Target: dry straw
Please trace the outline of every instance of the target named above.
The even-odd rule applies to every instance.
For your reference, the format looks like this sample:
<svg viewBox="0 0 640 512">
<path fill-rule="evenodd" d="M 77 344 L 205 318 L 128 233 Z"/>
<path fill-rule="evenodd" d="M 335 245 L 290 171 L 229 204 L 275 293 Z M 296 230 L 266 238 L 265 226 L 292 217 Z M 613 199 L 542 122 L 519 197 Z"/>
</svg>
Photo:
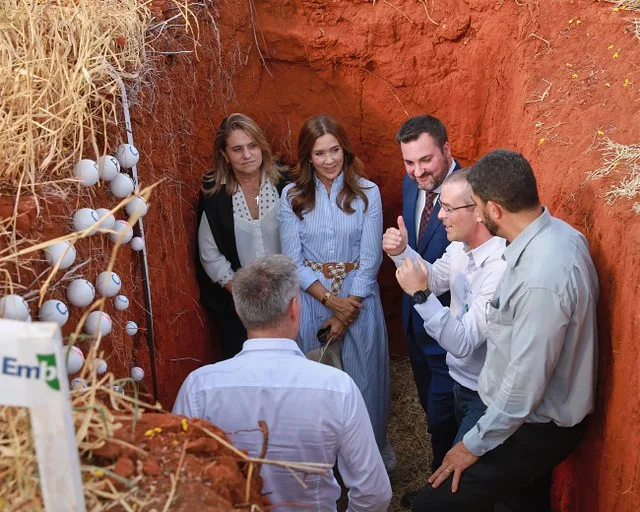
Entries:
<svg viewBox="0 0 640 512">
<path fill-rule="evenodd" d="M 38 186 L 70 178 L 73 165 L 82 158 L 96 157 L 104 153 L 109 124 L 117 122 L 116 107 L 117 84 L 107 70 L 110 65 L 120 74 L 140 70 L 145 59 L 145 32 L 151 20 L 150 12 L 144 3 L 137 0 L 61 0 L 55 1 L 4 0 L 0 25 L 0 102 L 0 186 L 3 193 L 27 189 L 36 195 Z"/>
<path fill-rule="evenodd" d="M 640 144 L 625 145 L 615 142 L 606 136 L 600 143 L 598 147 L 603 156 L 603 162 L 599 168 L 589 173 L 587 179 L 592 180 L 604 178 L 614 174 L 622 176 L 605 194 L 605 199 L 609 205 L 621 198 L 632 199 L 640 195 Z M 634 205 L 632 208 L 633 212 L 639 213 Z"/>
</svg>

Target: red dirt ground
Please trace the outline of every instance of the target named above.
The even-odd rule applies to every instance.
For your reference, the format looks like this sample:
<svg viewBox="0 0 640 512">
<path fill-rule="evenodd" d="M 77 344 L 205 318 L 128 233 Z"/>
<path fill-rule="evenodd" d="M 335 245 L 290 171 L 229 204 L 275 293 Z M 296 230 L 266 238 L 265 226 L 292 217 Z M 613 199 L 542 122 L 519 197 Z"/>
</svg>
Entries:
<svg viewBox="0 0 640 512">
<path fill-rule="evenodd" d="M 168 499 L 172 501 L 169 510 L 186 512 L 196 510 L 223 512 L 241 509 L 252 509 L 253 504 L 263 509 L 270 504 L 267 497 L 261 495 L 262 479 L 254 473 L 248 495 L 246 493 L 248 465 L 229 449 L 207 434 L 206 430 L 230 443 L 225 434 L 215 426 L 198 419 L 192 419 L 183 423 L 182 417 L 167 414 L 145 413 L 133 426 L 131 422 L 124 422 L 122 428 L 116 431 L 117 442 L 109 442 L 94 453 L 91 462 L 99 466 L 114 464 L 113 473 L 129 481 L 139 478 L 137 496 L 151 495 L 145 508 L 164 509 Z M 118 490 L 126 490 L 125 485 L 112 477 L 108 477 Z M 172 477 L 175 478 L 176 494 L 171 499 Z M 127 447 L 133 445 L 135 450 Z"/>
<path fill-rule="evenodd" d="M 608 2 L 481 0 L 404 1 L 274 0 L 249 1 L 221 0 L 200 13 L 197 55 L 160 56 L 155 71 L 145 78 L 151 83 L 133 98 L 134 138 L 142 154 L 139 170 L 143 186 L 166 178 L 154 195 L 145 223 L 153 300 L 161 400 L 169 409 L 182 381 L 190 371 L 212 360 L 217 345 L 198 303 L 193 264 L 194 210 L 201 175 L 211 162 L 214 130 L 224 115 L 241 110 L 258 120 L 283 158 L 290 161 L 301 121 L 318 112 L 332 113 L 345 124 L 370 177 L 382 188 L 386 225 L 392 225 L 401 209 L 402 161 L 392 136 L 407 116 L 423 113 L 435 114 L 447 124 L 454 155 L 465 165 L 498 146 L 515 149 L 528 157 L 537 173 L 543 201 L 554 213 L 587 235 L 600 277 L 600 365 L 597 407 L 582 447 L 556 472 L 555 509 L 562 512 L 633 511 L 640 509 L 640 407 L 637 397 L 640 351 L 634 342 L 640 318 L 633 307 L 640 300 L 640 223 L 627 199 L 606 206 L 603 196 L 616 177 L 586 183 L 587 173 L 600 165 L 598 129 L 619 143 L 637 143 L 640 42 L 626 29 L 632 14 L 614 10 Z M 400 294 L 393 282 L 390 263 L 385 261 L 380 277 L 392 352 L 404 353 L 398 306 Z M 115 270 L 127 279 L 125 291 L 136 305 L 130 313 L 144 327 L 139 266 L 133 257 L 124 255 Z M 122 350 L 113 356 L 115 368 L 124 373 L 132 359 L 131 342 L 121 334 L 124 317 L 118 319 L 111 343 Z M 159 49 L 194 50 L 194 40 L 179 29 L 169 29 Z M 51 236 L 58 235 L 47 210 L 39 218 L 27 213 L 23 227 Z M 166 2 L 154 2 L 155 16 L 168 18 L 178 12 Z M 87 253 L 107 250 L 96 241 L 87 240 Z M 134 341 L 141 360 L 146 358 L 141 333 Z M 149 371 L 143 383 L 150 386 Z"/>
</svg>

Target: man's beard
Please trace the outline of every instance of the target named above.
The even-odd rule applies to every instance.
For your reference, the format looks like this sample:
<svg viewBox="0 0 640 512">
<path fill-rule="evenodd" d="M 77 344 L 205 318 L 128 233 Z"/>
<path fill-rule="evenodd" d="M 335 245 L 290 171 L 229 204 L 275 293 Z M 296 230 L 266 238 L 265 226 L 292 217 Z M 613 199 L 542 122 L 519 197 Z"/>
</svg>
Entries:
<svg viewBox="0 0 640 512">
<path fill-rule="evenodd" d="M 492 220 L 483 212 L 482 219 L 482 221 L 484 225 L 490 233 L 493 236 L 497 236 L 499 228 L 497 224 Z"/>
</svg>

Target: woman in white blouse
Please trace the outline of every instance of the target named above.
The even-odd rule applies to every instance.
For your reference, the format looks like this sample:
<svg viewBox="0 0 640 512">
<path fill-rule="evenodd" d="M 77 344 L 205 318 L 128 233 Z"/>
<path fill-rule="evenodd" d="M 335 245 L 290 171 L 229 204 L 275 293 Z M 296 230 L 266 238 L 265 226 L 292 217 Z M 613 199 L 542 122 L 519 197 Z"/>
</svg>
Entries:
<svg viewBox="0 0 640 512">
<path fill-rule="evenodd" d="M 277 216 L 280 193 L 285 184 L 281 170 L 273 161 L 271 149 L 260 127 L 249 117 L 235 112 L 223 120 L 217 132 L 214 147 L 214 167 L 203 176 L 198 213 L 197 270 L 202 302 L 216 325 L 221 339 L 222 354 L 224 358 L 232 357 L 240 351 L 246 338 L 246 332 L 235 311 L 231 294 L 235 270 L 261 257 L 280 252 L 279 228 Z"/>
</svg>

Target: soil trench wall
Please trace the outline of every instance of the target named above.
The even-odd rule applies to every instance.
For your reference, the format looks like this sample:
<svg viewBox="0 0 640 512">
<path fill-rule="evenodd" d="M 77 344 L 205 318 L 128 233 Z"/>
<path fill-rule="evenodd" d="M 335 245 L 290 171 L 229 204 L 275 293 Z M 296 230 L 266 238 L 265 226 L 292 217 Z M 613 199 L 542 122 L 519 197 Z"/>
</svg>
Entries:
<svg viewBox="0 0 640 512">
<path fill-rule="evenodd" d="M 587 235 L 602 284 L 599 307 L 600 363 L 597 408 L 580 449 L 556 472 L 555 509 L 563 511 L 634 511 L 639 509 L 640 408 L 637 400 L 639 351 L 633 340 L 640 324 L 633 305 L 638 302 L 640 224 L 627 199 L 606 206 L 603 196 L 614 180 L 586 181 L 587 172 L 600 166 L 599 131 L 624 144 L 636 143 L 638 120 L 636 79 L 640 42 L 624 31 L 627 23 L 609 4 L 578 2 L 524 2 L 481 0 L 426 2 L 267 0 L 243 2 L 224 0 L 209 9 L 219 28 L 201 19 L 197 59 L 180 55 L 167 56 L 135 113 L 134 133 L 142 150 L 146 184 L 167 177 L 153 198 L 153 207 L 146 219 L 162 400 L 169 408 L 185 374 L 212 357 L 212 341 L 205 316 L 198 306 L 193 267 L 194 209 L 201 174 L 211 162 L 214 128 L 224 116 L 238 110 L 255 117 L 285 161 L 292 161 L 298 129 L 305 118 L 324 111 L 343 121 L 370 176 L 382 191 L 386 227 L 392 225 L 401 210 L 401 180 L 404 172 L 394 133 L 407 116 L 428 112 L 446 123 L 454 155 L 464 166 L 493 148 L 505 147 L 523 152 L 536 170 L 542 199 L 552 212 Z M 399 317 L 400 295 L 387 258 L 379 276 L 392 353 L 404 353 Z"/>
</svg>

